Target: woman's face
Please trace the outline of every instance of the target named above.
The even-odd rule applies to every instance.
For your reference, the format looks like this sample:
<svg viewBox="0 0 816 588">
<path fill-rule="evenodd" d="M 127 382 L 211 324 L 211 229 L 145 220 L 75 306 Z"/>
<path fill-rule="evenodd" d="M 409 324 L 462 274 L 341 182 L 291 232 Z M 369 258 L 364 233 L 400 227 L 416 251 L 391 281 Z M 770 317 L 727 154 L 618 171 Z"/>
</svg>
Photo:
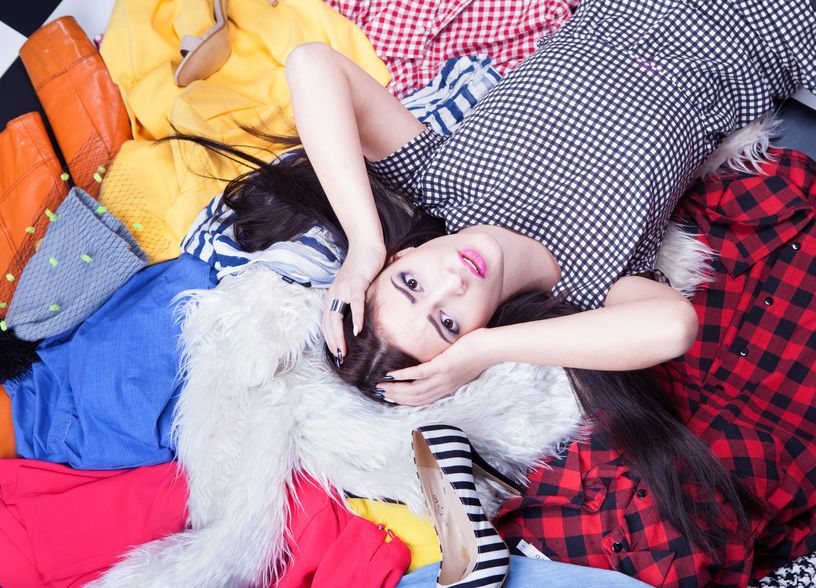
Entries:
<svg viewBox="0 0 816 588">
<path fill-rule="evenodd" d="M 374 281 L 368 292 L 376 297 L 376 306 L 372 308 L 383 335 L 390 344 L 424 362 L 433 358 L 464 334 L 486 325 L 500 303 L 504 268 L 502 249 L 493 237 L 471 230 L 434 239 L 418 247 L 404 250 L 396 254 Z"/>
</svg>

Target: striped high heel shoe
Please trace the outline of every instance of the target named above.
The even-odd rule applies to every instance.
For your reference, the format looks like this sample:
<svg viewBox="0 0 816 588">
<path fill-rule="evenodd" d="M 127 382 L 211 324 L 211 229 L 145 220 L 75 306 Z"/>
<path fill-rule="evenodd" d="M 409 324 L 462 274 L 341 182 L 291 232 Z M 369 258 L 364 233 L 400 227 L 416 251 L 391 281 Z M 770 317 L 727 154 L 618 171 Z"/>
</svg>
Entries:
<svg viewBox="0 0 816 588">
<path fill-rule="evenodd" d="M 423 492 L 440 544 L 442 556 L 437 582 L 437 587 L 460 588 L 500 587 L 504 583 L 509 567 L 509 550 L 485 514 L 476 492 L 473 472 L 475 468 L 501 485 L 512 494 L 519 495 L 521 490 L 511 481 L 486 463 L 475 451 L 462 430 L 451 425 L 430 425 L 414 429 L 412 436 L 412 445 L 417 472 Z"/>
</svg>

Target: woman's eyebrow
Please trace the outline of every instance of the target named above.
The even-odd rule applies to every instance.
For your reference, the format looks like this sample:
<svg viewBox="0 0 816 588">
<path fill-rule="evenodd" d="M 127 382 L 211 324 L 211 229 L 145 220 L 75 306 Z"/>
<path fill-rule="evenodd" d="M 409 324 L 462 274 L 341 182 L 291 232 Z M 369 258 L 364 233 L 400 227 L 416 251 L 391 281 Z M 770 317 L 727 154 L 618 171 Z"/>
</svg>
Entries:
<svg viewBox="0 0 816 588">
<path fill-rule="evenodd" d="M 412 304 L 416 303 L 416 299 L 410 292 L 410 291 L 401 286 L 396 282 L 394 277 L 392 275 L 391 282 L 395 288 L 406 296 L 410 300 Z M 439 335 L 444 341 L 448 343 L 452 343 L 452 341 L 446 338 L 441 329 L 439 325 L 433 318 L 430 314 L 426 316 L 428 320 L 433 326 Z"/>
</svg>

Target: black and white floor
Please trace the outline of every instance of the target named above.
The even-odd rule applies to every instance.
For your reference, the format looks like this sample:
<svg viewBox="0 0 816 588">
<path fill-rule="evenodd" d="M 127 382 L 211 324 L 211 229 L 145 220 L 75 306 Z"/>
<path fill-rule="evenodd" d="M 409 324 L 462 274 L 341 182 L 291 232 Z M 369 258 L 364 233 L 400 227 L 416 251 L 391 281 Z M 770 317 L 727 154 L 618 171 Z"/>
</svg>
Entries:
<svg viewBox="0 0 816 588">
<path fill-rule="evenodd" d="M 65 15 L 73 15 L 86 32 L 92 38 L 104 32 L 115 0 L 27 0 L 23 2 L 12 0 L 0 0 L 0 131 L 9 120 L 27 112 L 41 109 L 18 55 L 19 49 L 29 35 L 45 23 Z M 790 100 L 781 105 L 780 111 L 783 121 L 783 135 L 774 144 L 800 150 L 816 159 L 816 96 L 803 91 L 797 95 L 798 100 Z"/>
</svg>

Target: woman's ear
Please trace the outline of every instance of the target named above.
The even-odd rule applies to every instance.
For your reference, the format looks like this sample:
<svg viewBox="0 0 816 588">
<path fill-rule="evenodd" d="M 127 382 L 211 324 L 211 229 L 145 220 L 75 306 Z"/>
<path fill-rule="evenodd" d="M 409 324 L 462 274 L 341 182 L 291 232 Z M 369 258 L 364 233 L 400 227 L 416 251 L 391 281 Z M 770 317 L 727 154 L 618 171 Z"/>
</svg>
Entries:
<svg viewBox="0 0 816 588">
<path fill-rule="evenodd" d="M 389 263 L 393 263 L 402 257 L 406 254 L 415 249 L 415 247 L 411 246 L 396 252 L 389 258 Z"/>
</svg>

